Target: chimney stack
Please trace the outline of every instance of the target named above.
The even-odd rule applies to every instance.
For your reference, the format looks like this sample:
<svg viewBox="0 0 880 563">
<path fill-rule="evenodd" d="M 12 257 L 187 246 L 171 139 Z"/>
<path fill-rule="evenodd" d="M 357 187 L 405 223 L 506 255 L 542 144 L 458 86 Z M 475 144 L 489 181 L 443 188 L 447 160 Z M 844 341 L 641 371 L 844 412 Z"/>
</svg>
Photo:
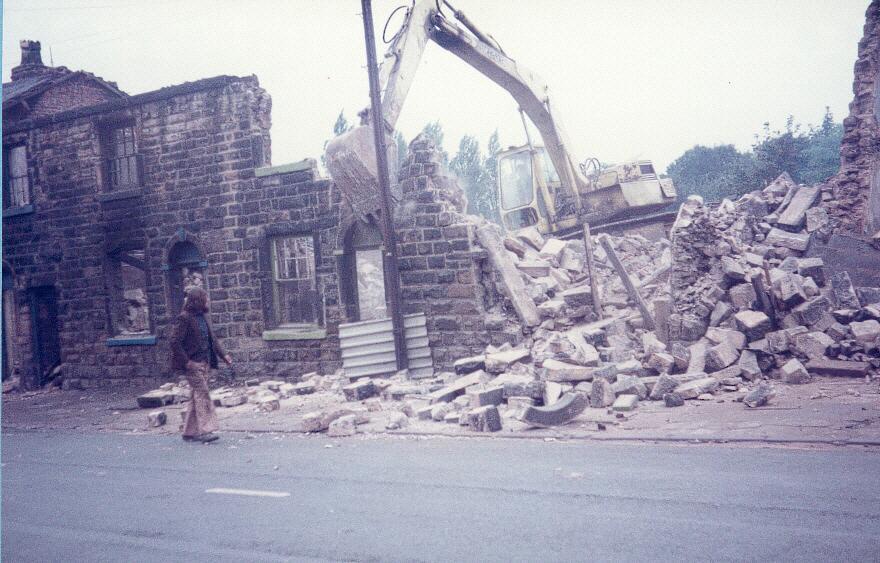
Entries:
<svg viewBox="0 0 880 563">
<path fill-rule="evenodd" d="M 41 56 L 41 45 L 39 41 L 23 40 L 20 43 L 22 56 L 20 65 L 11 69 L 11 79 L 14 81 L 19 79 L 37 75 L 50 69 L 43 64 Z"/>
</svg>

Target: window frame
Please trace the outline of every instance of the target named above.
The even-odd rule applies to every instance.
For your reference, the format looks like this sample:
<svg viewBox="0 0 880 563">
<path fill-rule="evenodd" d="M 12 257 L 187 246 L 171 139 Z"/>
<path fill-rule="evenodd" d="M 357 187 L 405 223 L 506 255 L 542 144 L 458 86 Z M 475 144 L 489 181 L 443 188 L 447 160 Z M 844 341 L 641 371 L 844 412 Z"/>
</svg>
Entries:
<svg viewBox="0 0 880 563">
<path fill-rule="evenodd" d="M 289 330 L 310 330 L 324 328 L 325 314 L 318 282 L 318 269 L 321 259 L 318 234 L 311 232 L 291 232 L 267 237 L 270 282 L 271 286 L 270 306 L 271 312 L 268 324 L 274 329 Z M 277 258 L 277 244 L 280 240 L 306 238 L 311 240 L 312 246 L 312 256 L 309 262 L 311 269 L 310 278 L 281 278 Z M 291 287 L 310 279 L 312 286 L 310 290 L 314 295 L 313 311 L 314 321 L 282 322 L 281 292 L 285 286 Z"/>
<path fill-rule="evenodd" d="M 28 161 L 29 152 L 26 142 L 3 145 L 2 188 L 2 206 L 4 211 L 25 209 L 33 205 L 33 200 L 31 186 L 30 167 Z M 12 156 L 15 151 L 20 149 L 23 153 L 24 157 L 24 175 L 12 177 Z M 23 194 L 26 201 L 14 204 L 14 196 L 17 192 Z M 14 183 L 17 180 L 23 180 L 24 184 L 24 191 L 16 190 Z"/>
<path fill-rule="evenodd" d="M 153 316 L 153 310 L 148 289 L 149 281 L 148 255 L 145 248 L 124 246 L 115 249 L 107 253 L 105 257 L 105 273 L 107 281 L 107 305 L 109 337 L 107 341 L 107 346 L 148 345 L 155 345 L 157 341 Z M 142 270 L 143 276 L 143 288 L 146 310 L 146 321 L 147 327 L 145 331 L 135 333 L 123 332 L 122 324 L 125 287 L 122 281 L 124 264 Z M 127 256 L 134 252 L 143 252 L 143 258 Z"/>
<path fill-rule="evenodd" d="M 102 168 L 104 175 L 103 184 L 105 193 L 122 193 L 140 190 L 143 185 L 143 159 L 138 149 L 138 137 L 137 124 L 133 118 L 121 118 L 116 120 L 106 121 L 100 124 L 101 130 Z M 116 137 L 121 131 L 123 136 L 121 141 Z"/>
</svg>

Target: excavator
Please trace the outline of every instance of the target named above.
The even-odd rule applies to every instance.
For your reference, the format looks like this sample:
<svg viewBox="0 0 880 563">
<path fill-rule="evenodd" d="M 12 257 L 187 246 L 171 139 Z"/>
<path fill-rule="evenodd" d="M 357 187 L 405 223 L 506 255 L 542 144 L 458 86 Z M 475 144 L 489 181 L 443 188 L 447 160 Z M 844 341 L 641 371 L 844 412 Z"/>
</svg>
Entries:
<svg viewBox="0 0 880 563">
<path fill-rule="evenodd" d="M 647 223 L 669 220 L 668 213 L 656 213 L 674 201 L 676 194 L 671 179 L 659 179 L 650 160 L 642 160 L 605 168 L 594 157 L 579 164 L 572 158 L 557 110 L 552 105 L 547 85 L 534 73 L 508 56 L 494 38 L 480 30 L 464 13 L 456 9 L 446 0 L 420 0 L 407 7 L 403 23 L 391 41 L 379 70 L 384 128 L 388 136 L 393 132 L 427 42 L 431 40 L 457 56 L 508 92 L 518 102 L 528 144 L 500 152 L 497 159 L 497 195 L 504 228 L 511 232 L 534 226 L 542 233 L 561 237 L 578 236 L 584 223 L 588 223 L 593 231 L 602 231 L 604 226 L 640 227 Z M 328 142 L 325 155 L 328 170 L 358 216 L 364 217 L 378 211 L 380 199 L 372 123 L 367 110 L 361 113 L 362 124 Z M 533 144 L 529 135 L 526 115 L 540 134 L 543 144 Z M 449 9 L 457 22 L 444 15 L 443 6 Z"/>
</svg>

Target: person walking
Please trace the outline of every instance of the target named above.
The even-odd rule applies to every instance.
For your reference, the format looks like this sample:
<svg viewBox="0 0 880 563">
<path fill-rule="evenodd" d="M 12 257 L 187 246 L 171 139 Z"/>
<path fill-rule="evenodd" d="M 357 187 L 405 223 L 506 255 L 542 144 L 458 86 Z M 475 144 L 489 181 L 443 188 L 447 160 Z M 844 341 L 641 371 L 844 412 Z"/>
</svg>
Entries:
<svg viewBox="0 0 880 563">
<path fill-rule="evenodd" d="M 231 357 L 226 353 L 214 335 L 212 327 L 206 316 L 208 312 L 208 299 L 207 292 L 201 288 L 195 287 L 187 290 L 182 312 L 178 317 L 171 336 L 171 367 L 177 373 L 183 372 L 192 390 L 192 396 L 183 429 L 183 440 L 188 441 L 197 441 L 205 443 L 216 441 L 219 437 L 214 433 L 219 427 L 213 403 L 210 397 L 207 382 L 210 368 L 218 368 L 218 359 L 223 359 L 227 365 L 232 365 Z"/>
</svg>

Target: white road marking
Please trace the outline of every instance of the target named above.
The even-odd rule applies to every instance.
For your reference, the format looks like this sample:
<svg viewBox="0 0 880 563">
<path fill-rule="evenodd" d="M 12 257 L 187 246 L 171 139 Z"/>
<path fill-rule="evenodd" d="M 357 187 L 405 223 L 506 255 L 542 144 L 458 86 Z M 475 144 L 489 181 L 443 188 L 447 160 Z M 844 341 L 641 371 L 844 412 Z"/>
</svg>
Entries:
<svg viewBox="0 0 880 563">
<path fill-rule="evenodd" d="M 268 497 L 277 498 L 290 497 L 290 492 L 256 490 L 242 489 L 217 488 L 205 489 L 205 492 L 211 494 L 225 494 L 247 496 Z"/>
</svg>

